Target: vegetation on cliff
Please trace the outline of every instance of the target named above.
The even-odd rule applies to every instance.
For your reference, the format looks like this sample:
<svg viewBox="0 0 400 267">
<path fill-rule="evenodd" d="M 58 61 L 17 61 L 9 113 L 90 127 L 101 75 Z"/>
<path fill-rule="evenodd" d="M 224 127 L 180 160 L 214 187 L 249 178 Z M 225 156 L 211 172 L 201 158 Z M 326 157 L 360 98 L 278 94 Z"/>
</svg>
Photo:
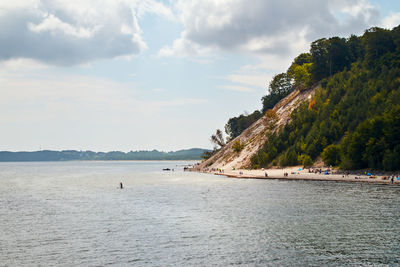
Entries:
<svg viewBox="0 0 400 267">
<path fill-rule="evenodd" d="M 268 110 L 275 101 L 273 94 L 284 95 L 295 88 L 301 90 L 320 82 L 321 88 L 317 90 L 313 98 L 303 103 L 292 113 L 290 122 L 280 129 L 268 132 L 268 140 L 260 151 L 252 159 L 252 165 L 256 168 L 277 165 L 284 166 L 302 164 L 307 165 L 321 156 L 326 164 L 338 166 L 347 169 L 356 169 L 367 168 L 389 170 L 400 170 L 400 25 L 392 30 L 372 28 L 359 37 L 341 38 L 337 37 L 320 39 L 312 43 L 310 51 L 297 57 L 286 73 L 277 75 L 271 83 L 276 86 L 274 92 L 263 98 L 264 112 Z"/>
</svg>

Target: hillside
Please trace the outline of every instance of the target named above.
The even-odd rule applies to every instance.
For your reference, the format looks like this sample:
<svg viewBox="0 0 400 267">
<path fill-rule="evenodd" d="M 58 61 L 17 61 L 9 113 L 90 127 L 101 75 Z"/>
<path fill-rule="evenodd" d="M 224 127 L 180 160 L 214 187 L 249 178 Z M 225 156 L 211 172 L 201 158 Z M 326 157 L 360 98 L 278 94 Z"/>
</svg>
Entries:
<svg viewBox="0 0 400 267">
<path fill-rule="evenodd" d="M 286 97 L 277 103 L 270 113 L 267 113 L 225 146 L 214 155 L 201 163 L 200 168 L 221 168 L 232 169 L 247 168 L 251 166 L 251 159 L 263 146 L 267 139 L 267 132 L 272 132 L 276 131 L 281 127 L 287 124 L 290 118 L 290 115 L 294 109 L 298 107 L 301 103 L 308 99 L 314 94 L 316 87 L 314 87 L 307 90 L 295 90 Z M 245 146 L 240 152 L 235 152 L 233 148 L 234 143 L 238 141 Z"/>
<path fill-rule="evenodd" d="M 322 160 L 326 165 L 339 166 L 343 169 L 368 169 L 393 171 L 400 170 L 400 26 L 390 30 L 372 27 L 359 37 L 353 35 L 349 38 L 332 37 L 328 39 L 324 38 L 314 41 L 311 45 L 310 52 L 301 54 L 296 58 L 286 72 L 276 75 L 270 83 L 268 93 L 263 99 L 263 117 L 254 123 L 210 158 L 202 163 L 201 167 L 218 168 L 258 168 L 276 166 L 293 166 L 297 165 L 310 166 Z M 236 133 L 238 129 L 232 123 L 227 127 L 230 133 Z M 311 84 L 319 84 L 318 88 L 312 88 Z"/>
</svg>

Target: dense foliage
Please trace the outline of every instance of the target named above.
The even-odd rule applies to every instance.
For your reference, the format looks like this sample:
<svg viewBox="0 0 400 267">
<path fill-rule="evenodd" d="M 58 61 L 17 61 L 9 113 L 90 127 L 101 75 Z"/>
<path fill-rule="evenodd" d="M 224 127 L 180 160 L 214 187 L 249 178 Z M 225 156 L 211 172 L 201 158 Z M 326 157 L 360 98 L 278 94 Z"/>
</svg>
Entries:
<svg viewBox="0 0 400 267">
<path fill-rule="evenodd" d="M 245 115 L 241 115 L 237 117 L 230 118 L 225 126 L 225 132 L 227 133 L 228 137 L 228 141 L 233 139 L 238 136 L 253 123 L 262 117 L 262 113 L 257 110 L 252 113 L 253 114 Z"/>
<path fill-rule="evenodd" d="M 290 123 L 277 131 L 268 133 L 268 140 L 263 147 L 252 159 L 253 167 L 263 167 L 271 165 L 279 165 L 284 166 L 301 164 L 306 165 L 321 156 L 325 163 L 329 165 L 340 166 L 346 169 L 356 169 L 367 168 L 389 170 L 400 170 L 400 25 L 392 30 L 373 28 L 366 31 L 362 37 L 352 36 L 347 39 L 335 37 L 328 39 L 321 39 L 311 43 L 310 54 L 303 54 L 297 57 L 287 72 L 293 79 L 292 84 L 302 87 L 306 87 L 319 82 L 321 87 L 310 101 L 303 103 L 292 113 Z"/>
</svg>

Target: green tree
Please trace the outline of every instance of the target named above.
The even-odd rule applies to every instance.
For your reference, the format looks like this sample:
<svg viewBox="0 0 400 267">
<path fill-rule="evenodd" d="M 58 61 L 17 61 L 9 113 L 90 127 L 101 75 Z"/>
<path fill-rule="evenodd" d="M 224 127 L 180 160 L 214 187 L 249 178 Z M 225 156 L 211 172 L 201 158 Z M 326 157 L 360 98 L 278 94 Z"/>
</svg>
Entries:
<svg viewBox="0 0 400 267">
<path fill-rule="evenodd" d="M 228 136 L 228 141 L 232 140 L 238 136 L 253 123 L 262 117 L 262 113 L 260 111 L 256 110 L 251 114 L 247 115 L 243 115 L 243 114 L 238 117 L 236 117 L 230 118 L 225 126 L 225 131 Z"/>
<path fill-rule="evenodd" d="M 279 101 L 285 97 L 290 93 L 293 91 L 293 77 L 286 73 L 281 73 L 276 75 L 275 75 L 270 83 L 269 83 L 267 95 L 266 94 L 263 98 L 262 96 L 262 101 L 263 107 L 262 112 L 265 113 L 268 109 L 272 109 Z"/>
<path fill-rule="evenodd" d="M 312 72 L 312 78 L 313 82 L 317 82 L 328 76 L 329 72 L 328 65 L 328 42 L 326 38 L 323 38 L 312 42 L 310 52 L 312 56 L 312 61 L 313 65 Z"/>
<path fill-rule="evenodd" d="M 294 149 L 290 148 L 292 149 L 288 149 L 280 158 L 280 162 L 279 160 L 281 166 L 294 166 L 298 165 L 298 156 Z"/>
<path fill-rule="evenodd" d="M 341 161 L 341 157 L 340 146 L 332 144 L 324 148 L 323 152 L 322 152 L 321 156 L 323 160 L 326 165 L 339 166 L 339 165 Z"/>
<path fill-rule="evenodd" d="M 235 140 L 232 146 L 233 150 L 237 153 L 239 153 L 244 148 L 244 144 L 241 143 L 240 140 Z"/>
<path fill-rule="evenodd" d="M 370 67 L 378 63 L 378 59 L 383 55 L 394 51 L 396 47 L 394 42 L 393 37 L 389 30 L 381 29 L 383 28 L 373 27 L 366 31 L 362 39 L 363 43 L 365 47 L 365 63 Z"/>
<path fill-rule="evenodd" d="M 311 157 L 305 154 L 303 154 L 298 157 L 298 162 L 305 168 L 311 167 L 313 165 L 313 161 L 312 161 Z"/>
<path fill-rule="evenodd" d="M 311 86 L 311 77 L 312 63 L 305 63 L 301 65 L 293 64 L 292 65 L 289 70 L 290 71 L 290 75 L 293 77 L 294 81 L 294 87 L 299 89 L 301 90 L 305 89 L 310 86 Z"/>
</svg>

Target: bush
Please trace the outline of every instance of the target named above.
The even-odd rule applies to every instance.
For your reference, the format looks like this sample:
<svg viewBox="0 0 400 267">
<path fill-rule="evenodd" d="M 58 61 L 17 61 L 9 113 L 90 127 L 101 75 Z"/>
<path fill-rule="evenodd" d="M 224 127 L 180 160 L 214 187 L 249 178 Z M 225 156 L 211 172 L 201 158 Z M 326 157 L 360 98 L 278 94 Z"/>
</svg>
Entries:
<svg viewBox="0 0 400 267">
<path fill-rule="evenodd" d="M 298 157 L 294 149 L 288 149 L 284 154 L 280 156 L 280 160 L 279 161 L 281 166 L 285 167 L 286 166 L 296 166 L 298 163 Z"/>
<path fill-rule="evenodd" d="M 209 159 L 215 152 L 216 151 L 204 151 L 202 155 L 201 154 L 201 158 L 203 158 L 205 160 Z"/>
<path fill-rule="evenodd" d="M 340 147 L 337 145 L 332 145 L 326 146 L 321 155 L 323 160 L 326 165 L 338 166 L 339 165 L 341 160 L 340 153 Z"/>
<path fill-rule="evenodd" d="M 298 156 L 298 162 L 305 168 L 311 167 L 313 164 L 313 162 L 310 156 L 305 154 Z"/>
<path fill-rule="evenodd" d="M 236 142 L 235 140 L 232 146 L 233 150 L 238 153 L 244 148 L 244 144 L 241 143 L 240 140 L 236 140 Z"/>
<path fill-rule="evenodd" d="M 393 151 L 387 150 L 385 151 L 383 159 L 383 166 L 384 170 L 391 171 L 397 170 L 400 165 L 400 145 L 398 145 Z"/>
</svg>

